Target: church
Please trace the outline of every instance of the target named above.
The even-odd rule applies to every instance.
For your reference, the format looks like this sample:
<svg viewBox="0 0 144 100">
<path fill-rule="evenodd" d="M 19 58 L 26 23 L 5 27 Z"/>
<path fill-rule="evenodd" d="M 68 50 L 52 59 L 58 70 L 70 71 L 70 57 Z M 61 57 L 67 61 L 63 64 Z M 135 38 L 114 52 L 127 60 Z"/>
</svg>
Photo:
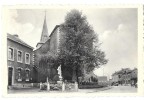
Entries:
<svg viewBox="0 0 144 100">
<path fill-rule="evenodd" d="M 57 69 L 58 65 L 53 65 L 52 67 L 48 67 L 48 65 L 46 65 L 50 62 L 42 62 L 41 60 L 44 56 L 49 55 L 55 57 L 56 57 L 58 52 L 59 52 L 60 34 L 60 25 L 56 25 L 54 29 L 53 30 L 50 35 L 48 35 L 48 31 L 46 19 L 46 15 L 45 15 L 42 31 L 40 40 L 37 44 L 36 46 L 36 50 L 34 50 L 34 70 L 33 74 L 34 76 L 33 78 L 34 82 L 45 82 L 46 76 L 39 73 L 42 73 L 38 71 L 40 71 L 40 67 L 47 68 L 50 79 L 48 80 L 52 80 L 53 82 L 53 80 L 57 81 L 58 79 L 58 74 Z"/>
<path fill-rule="evenodd" d="M 58 54 L 60 50 L 60 43 L 64 42 L 63 41 L 63 34 L 60 30 L 62 26 L 60 25 L 56 25 L 53 30 L 50 34 L 51 35 L 48 35 L 48 31 L 46 19 L 46 14 L 44 20 L 44 21 L 42 29 L 41 37 L 39 42 L 38 42 L 36 46 L 36 50 L 34 50 L 34 67 L 33 76 L 34 74 L 33 81 L 36 82 L 45 82 L 46 80 L 47 75 L 49 79 L 49 81 L 57 81 L 59 80 L 58 69 L 57 71 L 58 66 L 59 66 L 57 61 L 52 63 L 54 63 L 54 64 L 50 66 L 49 63 L 50 65 L 49 61 L 51 60 L 44 61 L 46 60 L 42 58 L 46 58 L 47 60 L 47 56 L 50 56 L 52 58 L 57 58 Z M 72 69 L 69 68 L 71 67 L 62 68 L 62 75 L 64 80 L 70 80 L 71 82 L 72 78 Z M 93 45 L 89 45 L 91 46 Z M 91 48 L 93 47 L 89 47 Z"/>
</svg>

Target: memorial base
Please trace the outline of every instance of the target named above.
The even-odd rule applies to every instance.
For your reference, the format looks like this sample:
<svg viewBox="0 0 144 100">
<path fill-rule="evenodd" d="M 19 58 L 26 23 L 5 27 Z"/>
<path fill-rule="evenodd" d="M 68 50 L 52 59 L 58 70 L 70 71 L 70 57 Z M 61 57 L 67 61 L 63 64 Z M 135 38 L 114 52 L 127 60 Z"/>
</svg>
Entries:
<svg viewBox="0 0 144 100">
<path fill-rule="evenodd" d="M 62 81 L 57 81 L 58 84 L 62 84 Z"/>
</svg>

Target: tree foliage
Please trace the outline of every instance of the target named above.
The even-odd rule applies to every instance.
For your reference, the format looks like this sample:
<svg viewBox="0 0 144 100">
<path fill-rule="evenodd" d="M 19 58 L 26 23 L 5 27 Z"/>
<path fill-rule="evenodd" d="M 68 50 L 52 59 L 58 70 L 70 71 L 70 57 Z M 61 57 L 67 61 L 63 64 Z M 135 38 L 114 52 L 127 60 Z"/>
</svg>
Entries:
<svg viewBox="0 0 144 100">
<path fill-rule="evenodd" d="M 94 32 L 94 31 L 91 25 L 87 22 L 87 18 L 80 11 L 76 10 L 73 10 L 66 14 L 65 21 L 61 26 L 60 32 L 63 33 L 60 35 L 62 35 L 60 47 L 59 60 L 62 65 L 62 69 L 71 68 L 73 72 L 72 75 L 72 80 L 76 81 L 78 76 L 84 76 L 85 72 L 88 73 L 92 71 L 96 68 L 98 68 L 102 65 L 106 64 L 107 63 L 107 59 L 105 59 L 105 53 L 99 49 L 99 46 L 100 44 L 98 40 L 98 34 Z"/>
<path fill-rule="evenodd" d="M 52 53 L 48 51 L 46 52 L 48 53 L 41 53 L 37 54 L 35 58 L 38 58 L 35 60 L 38 67 L 36 68 L 38 68 L 38 72 L 39 76 L 38 75 L 39 79 L 38 77 L 39 80 L 37 81 L 42 82 L 46 82 L 46 81 L 47 76 L 50 81 L 53 80 L 51 81 L 56 81 L 57 77 L 58 77 L 57 74 L 57 69 L 56 71 L 57 67 L 56 69 L 57 65 L 57 62 L 56 64 L 57 60 L 57 56 L 56 56 Z"/>
</svg>

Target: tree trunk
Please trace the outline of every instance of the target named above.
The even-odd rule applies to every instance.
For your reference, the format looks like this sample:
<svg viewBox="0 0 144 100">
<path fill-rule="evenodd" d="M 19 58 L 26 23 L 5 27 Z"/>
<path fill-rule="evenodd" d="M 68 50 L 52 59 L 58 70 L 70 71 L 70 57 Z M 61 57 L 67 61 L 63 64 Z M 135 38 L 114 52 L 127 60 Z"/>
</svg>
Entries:
<svg viewBox="0 0 144 100">
<path fill-rule="evenodd" d="M 76 71 L 76 67 L 73 67 L 72 80 L 72 81 L 77 82 L 77 78 Z"/>
</svg>

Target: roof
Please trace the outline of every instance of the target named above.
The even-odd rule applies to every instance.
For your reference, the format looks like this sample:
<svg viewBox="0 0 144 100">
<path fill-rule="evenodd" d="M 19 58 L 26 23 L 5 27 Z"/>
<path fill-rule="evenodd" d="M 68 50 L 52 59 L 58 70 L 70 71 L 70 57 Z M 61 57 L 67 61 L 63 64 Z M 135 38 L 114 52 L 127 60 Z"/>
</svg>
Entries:
<svg viewBox="0 0 144 100">
<path fill-rule="evenodd" d="M 38 42 L 36 46 L 39 44 L 42 44 L 40 47 L 35 49 L 34 51 L 36 51 L 42 48 L 43 45 L 47 42 L 50 42 L 50 39 L 47 40 L 47 41 L 43 43 L 42 42 Z"/>
<path fill-rule="evenodd" d="M 7 34 L 7 39 L 9 39 L 22 45 L 27 47 L 31 49 L 35 49 L 29 45 L 17 37 L 8 33 Z"/>
<path fill-rule="evenodd" d="M 131 71 L 137 71 L 137 68 L 135 68 Z"/>
<path fill-rule="evenodd" d="M 51 33 L 48 39 L 44 42 L 38 42 L 36 46 L 39 44 L 43 44 L 42 45 L 46 43 L 48 41 L 49 41 L 51 36 L 55 31 L 59 26 L 60 28 L 60 25 L 56 25 L 52 32 Z M 41 47 L 36 49 L 35 51 L 41 48 L 42 46 Z"/>
<path fill-rule="evenodd" d="M 46 42 L 49 37 L 48 36 L 48 32 L 46 20 L 46 16 L 45 14 L 45 19 L 44 20 L 42 32 L 40 42 Z"/>
<path fill-rule="evenodd" d="M 107 76 L 98 76 L 98 80 L 101 81 L 106 81 L 107 80 Z"/>
<path fill-rule="evenodd" d="M 51 37 L 51 36 L 55 31 L 59 26 L 60 28 L 60 25 L 56 25 L 52 32 L 51 33 L 49 37 Z"/>
<path fill-rule="evenodd" d="M 122 69 L 112 74 L 112 76 L 117 75 L 128 73 L 131 73 L 133 71 L 128 68 L 123 69 L 122 67 Z"/>
<path fill-rule="evenodd" d="M 96 76 L 93 72 L 90 73 L 85 75 L 84 79 L 85 81 L 92 77 L 97 78 L 97 74 Z"/>
<path fill-rule="evenodd" d="M 118 75 L 118 72 L 116 72 L 112 74 L 112 76 L 117 75 Z"/>
<path fill-rule="evenodd" d="M 36 46 L 36 48 L 38 44 L 44 44 L 46 42 L 38 42 Z"/>
<path fill-rule="evenodd" d="M 85 77 L 89 77 L 88 78 L 92 77 L 96 77 L 97 79 L 97 75 L 96 75 L 92 72 L 90 73 L 85 75 Z"/>
</svg>

